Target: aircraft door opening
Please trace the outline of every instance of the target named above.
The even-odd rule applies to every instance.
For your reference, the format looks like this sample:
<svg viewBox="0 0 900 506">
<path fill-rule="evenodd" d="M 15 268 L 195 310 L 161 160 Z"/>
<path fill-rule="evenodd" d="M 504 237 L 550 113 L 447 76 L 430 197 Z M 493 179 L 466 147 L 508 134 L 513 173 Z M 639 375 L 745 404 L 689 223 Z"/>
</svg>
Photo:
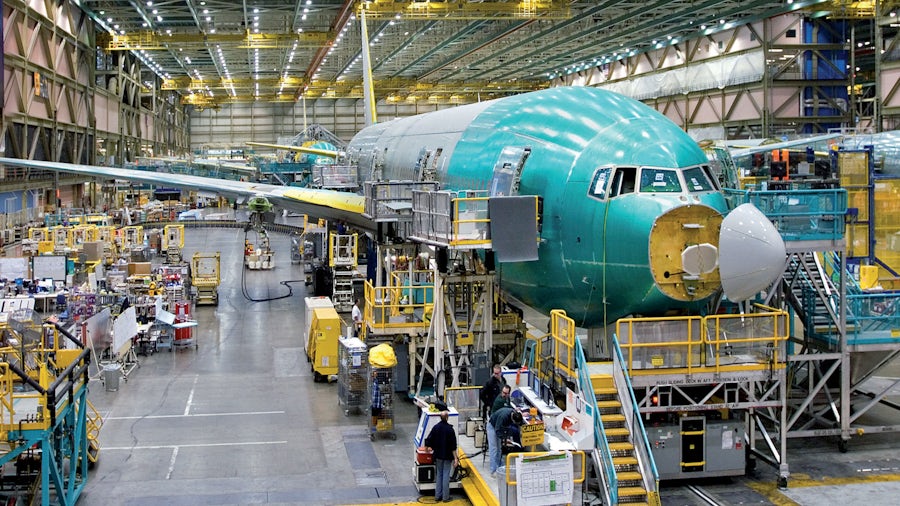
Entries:
<svg viewBox="0 0 900 506">
<path fill-rule="evenodd" d="M 518 195 L 519 191 L 519 184 L 523 168 L 526 161 L 531 152 L 531 147 L 520 147 L 506 146 L 502 151 L 494 167 L 490 188 L 490 196 L 509 196 Z"/>
<path fill-rule="evenodd" d="M 415 181 L 424 181 L 426 175 L 427 169 L 432 153 L 432 151 L 426 148 L 422 148 L 420 152 L 414 169 L 415 175 Z"/>
</svg>

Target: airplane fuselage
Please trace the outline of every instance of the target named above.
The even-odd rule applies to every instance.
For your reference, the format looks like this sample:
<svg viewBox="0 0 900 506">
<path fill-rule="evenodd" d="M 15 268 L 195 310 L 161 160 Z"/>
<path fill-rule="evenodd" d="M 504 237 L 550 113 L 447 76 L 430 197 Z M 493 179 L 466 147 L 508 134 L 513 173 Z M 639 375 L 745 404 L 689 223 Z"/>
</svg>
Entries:
<svg viewBox="0 0 900 506">
<path fill-rule="evenodd" d="M 707 178 L 705 154 L 682 130 L 651 108 L 623 96 L 591 88 L 557 88 L 400 119 L 368 127 L 354 137 L 347 151 L 352 160 L 357 160 L 363 177 L 380 174 L 382 180 L 420 180 L 429 168 L 445 190 L 496 189 L 495 168 L 505 160 L 515 162 L 524 158 L 518 194 L 543 197 L 543 225 L 538 261 L 507 263 L 502 265 L 502 287 L 516 297 L 543 311 L 564 308 L 578 325 L 593 326 L 630 314 L 661 314 L 675 308 L 700 307 L 715 290 L 705 285 L 717 285 L 716 273 L 705 273 L 700 287 L 668 289 L 660 280 L 682 275 L 677 272 L 655 272 L 651 264 L 651 239 L 660 217 L 677 208 L 691 206 L 713 228 L 727 211 L 725 200 L 713 181 L 689 181 L 682 169 L 692 169 L 691 177 Z M 632 186 L 640 183 L 642 178 L 661 177 L 655 186 L 624 188 L 621 181 L 630 171 Z M 676 256 L 694 239 L 684 238 L 671 253 Z M 678 226 L 658 232 L 678 235 Z M 665 240 L 657 246 L 667 248 Z"/>
</svg>

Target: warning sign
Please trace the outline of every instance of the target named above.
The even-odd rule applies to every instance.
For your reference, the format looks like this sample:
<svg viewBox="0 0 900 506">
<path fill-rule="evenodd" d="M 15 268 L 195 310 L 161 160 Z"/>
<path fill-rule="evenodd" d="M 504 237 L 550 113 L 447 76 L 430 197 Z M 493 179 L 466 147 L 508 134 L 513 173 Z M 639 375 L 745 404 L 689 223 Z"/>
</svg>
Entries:
<svg viewBox="0 0 900 506">
<path fill-rule="evenodd" d="M 545 427 L 543 422 L 525 424 L 521 428 L 521 443 L 523 447 L 534 446 L 543 444 L 544 438 Z"/>
</svg>

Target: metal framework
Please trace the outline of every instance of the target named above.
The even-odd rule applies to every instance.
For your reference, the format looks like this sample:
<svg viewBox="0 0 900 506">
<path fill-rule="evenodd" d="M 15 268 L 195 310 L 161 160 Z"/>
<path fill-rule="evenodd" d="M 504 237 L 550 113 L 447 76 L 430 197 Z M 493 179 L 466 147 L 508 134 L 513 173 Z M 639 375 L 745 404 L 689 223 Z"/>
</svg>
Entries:
<svg viewBox="0 0 900 506">
<path fill-rule="evenodd" d="M 0 495 L 14 501 L 20 497 L 29 502 L 39 496 L 41 505 L 58 504 L 74 506 L 87 482 L 89 465 L 97 460 L 99 449 L 97 435 L 102 422 L 87 399 L 91 350 L 69 334 L 49 324 L 41 326 L 14 320 L 13 324 L 2 329 L 5 336 L 18 338 L 21 346 L 0 349 L 2 356 L 0 363 L 0 423 L 5 439 L 6 451 L 0 458 L 0 465 L 14 461 L 17 471 L 12 487 L 5 487 Z M 73 349 L 64 349 L 60 339 L 71 339 L 77 346 Z"/>
<path fill-rule="evenodd" d="M 790 4 L 779 0 L 712 0 L 699 4 L 690 0 L 644 2 L 535 0 L 522 2 L 457 0 L 404 2 L 385 0 L 316 0 L 314 8 L 299 0 L 272 1 L 263 5 L 211 0 L 200 6 L 190 2 L 155 3 L 151 6 L 126 0 L 86 0 L 81 3 L 108 35 L 101 45 L 112 51 L 132 51 L 152 70 L 167 80 L 188 76 L 214 82 L 260 78 L 260 88 L 247 92 L 237 87 L 229 93 L 232 101 L 284 101 L 283 96 L 317 98 L 323 93 L 308 86 L 318 80 L 331 83 L 361 78 L 359 58 L 363 43 L 371 47 L 374 78 L 437 83 L 546 83 L 549 74 L 565 71 L 623 49 L 636 54 L 654 50 L 655 40 L 667 37 L 690 38 L 703 37 L 699 23 L 741 23 L 821 3 L 825 0 L 798 0 Z M 475 101 L 497 92 L 489 88 L 474 88 L 460 100 Z M 368 40 L 362 41 L 359 20 L 363 11 L 369 21 Z"/>
<path fill-rule="evenodd" d="M 4 3 L 3 20 L 5 46 L 4 113 L 0 134 L 4 137 L 7 156 L 75 163 L 120 163 L 143 153 L 184 152 L 188 145 L 186 111 L 167 94 L 158 92 L 133 55 L 107 56 L 96 54 L 94 42 L 95 27 L 89 16 L 73 4 L 64 3 L 52 9 L 43 4 L 13 1 Z M 61 188 L 61 198 L 79 207 L 84 204 L 80 191 L 69 192 L 60 186 L 75 182 L 83 182 L 84 178 L 41 171 L 5 169 L 2 174 L 4 186 L 10 189 L 44 188 L 44 202 L 55 203 L 57 198 L 51 190 Z"/>
</svg>

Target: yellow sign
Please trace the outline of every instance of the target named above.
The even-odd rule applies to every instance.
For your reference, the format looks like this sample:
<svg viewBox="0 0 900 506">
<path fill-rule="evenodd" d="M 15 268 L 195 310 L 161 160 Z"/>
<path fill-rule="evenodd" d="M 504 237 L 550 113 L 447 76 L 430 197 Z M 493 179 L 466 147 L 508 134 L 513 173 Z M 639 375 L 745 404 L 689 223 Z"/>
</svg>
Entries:
<svg viewBox="0 0 900 506">
<path fill-rule="evenodd" d="M 457 346 L 466 346 L 474 344 L 474 334 L 470 332 L 461 332 L 457 334 L 456 343 Z"/>
<path fill-rule="evenodd" d="M 545 427 L 543 422 L 535 422 L 537 423 L 532 423 L 521 426 L 521 443 L 523 447 L 534 446 L 544 443 L 544 437 Z"/>
<path fill-rule="evenodd" d="M 660 355 L 655 355 L 651 357 L 651 364 L 655 367 L 660 367 L 664 365 L 664 360 L 662 356 Z"/>
</svg>

